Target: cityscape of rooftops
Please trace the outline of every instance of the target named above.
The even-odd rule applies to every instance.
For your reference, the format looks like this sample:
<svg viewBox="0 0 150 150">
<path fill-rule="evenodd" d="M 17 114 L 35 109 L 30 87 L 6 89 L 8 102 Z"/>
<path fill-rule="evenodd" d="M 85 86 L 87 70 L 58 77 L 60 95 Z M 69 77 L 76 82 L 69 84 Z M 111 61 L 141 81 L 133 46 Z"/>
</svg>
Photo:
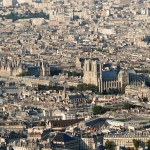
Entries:
<svg viewBox="0 0 150 150">
<path fill-rule="evenodd" d="M 150 150 L 150 0 L 0 0 L 0 150 Z"/>
</svg>

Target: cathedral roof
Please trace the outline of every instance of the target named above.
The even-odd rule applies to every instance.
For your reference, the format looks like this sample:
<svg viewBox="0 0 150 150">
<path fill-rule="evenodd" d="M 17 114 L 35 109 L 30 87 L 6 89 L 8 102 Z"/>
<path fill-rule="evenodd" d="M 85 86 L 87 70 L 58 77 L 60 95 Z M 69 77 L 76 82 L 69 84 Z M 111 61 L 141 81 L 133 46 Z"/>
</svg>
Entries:
<svg viewBox="0 0 150 150">
<path fill-rule="evenodd" d="M 130 74 L 136 74 L 136 72 L 132 69 L 126 71 Z"/>
<path fill-rule="evenodd" d="M 102 73 L 102 77 L 106 78 L 113 77 L 117 77 L 118 74 L 117 70 L 111 70 L 109 71 L 103 71 Z"/>
</svg>

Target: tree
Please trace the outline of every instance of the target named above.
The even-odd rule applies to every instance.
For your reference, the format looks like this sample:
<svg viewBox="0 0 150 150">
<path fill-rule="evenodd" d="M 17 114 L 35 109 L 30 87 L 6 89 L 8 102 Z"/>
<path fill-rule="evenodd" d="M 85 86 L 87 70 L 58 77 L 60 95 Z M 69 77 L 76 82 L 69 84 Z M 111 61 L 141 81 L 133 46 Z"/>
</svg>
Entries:
<svg viewBox="0 0 150 150">
<path fill-rule="evenodd" d="M 127 103 L 125 103 L 123 107 L 123 109 L 125 109 L 129 110 L 131 108 L 135 108 L 135 105 Z"/>
<path fill-rule="evenodd" d="M 146 143 L 146 145 L 148 148 L 148 150 L 150 150 L 150 141 L 149 139 Z"/>
<path fill-rule="evenodd" d="M 21 45 L 21 41 L 19 40 L 17 40 L 17 42 L 20 46 Z"/>
<path fill-rule="evenodd" d="M 38 88 L 39 92 L 41 90 L 46 90 L 44 91 L 51 90 L 56 90 L 58 93 L 59 90 L 63 90 L 65 88 L 62 86 L 54 86 L 48 85 L 50 86 L 44 85 L 40 85 L 39 83 Z"/>
<path fill-rule="evenodd" d="M 135 70 L 136 73 L 150 73 L 150 70 L 145 70 L 147 69 L 143 70 Z"/>
<path fill-rule="evenodd" d="M 76 91 L 84 91 L 89 90 L 93 92 L 97 92 L 96 93 L 99 91 L 98 86 L 96 86 L 92 84 L 88 84 L 82 83 L 84 84 L 78 84 L 75 90 Z"/>
<path fill-rule="evenodd" d="M 110 110 L 109 108 L 104 108 L 100 106 L 94 106 L 93 109 L 93 114 L 95 115 L 99 114 L 103 114 Z"/>
<path fill-rule="evenodd" d="M 132 141 L 134 146 L 136 150 L 138 149 L 140 143 L 139 140 L 133 139 Z"/>
<path fill-rule="evenodd" d="M 111 150 L 115 149 L 114 148 L 114 144 L 108 140 L 105 142 L 105 148 Z"/>
<path fill-rule="evenodd" d="M 103 50 L 100 48 L 98 48 L 97 51 L 101 52 Z"/>
<path fill-rule="evenodd" d="M 75 72 L 77 71 L 71 71 L 63 70 L 63 73 L 66 73 L 64 74 L 68 73 L 69 78 L 71 76 L 75 76 L 73 77 L 78 76 L 84 77 L 83 76 L 83 71 Z"/>
<path fill-rule="evenodd" d="M 51 76 L 58 75 L 60 74 L 58 73 L 62 73 L 62 70 L 60 69 L 52 69 L 51 72 Z"/>
<path fill-rule="evenodd" d="M 92 100 L 88 100 L 87 103 L 90 104 L 92 103 Z"/>
<path fill-rule="evenodd" d="M 16 76 L 31 76 L 31 73 L 28 71 L 24 72 L 23 72 Z"/>
</svg>

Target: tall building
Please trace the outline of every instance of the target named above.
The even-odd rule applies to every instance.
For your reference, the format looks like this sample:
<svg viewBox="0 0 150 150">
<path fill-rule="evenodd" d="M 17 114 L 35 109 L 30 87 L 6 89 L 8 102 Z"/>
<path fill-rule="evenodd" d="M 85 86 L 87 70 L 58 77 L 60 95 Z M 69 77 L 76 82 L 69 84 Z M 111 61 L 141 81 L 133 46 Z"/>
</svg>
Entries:
<svg viewBox="0 0 150 150">
<path fill-rule="evenodd" d="M 119 67 L 115 70 L 104 71 L 102 70 L 103 66 L 101 62 L 96 60 L 85 60 L 84 63 L 84 72 L 83 83 L 89 84 L 93 84 L 99 87 L 99 92 L 101 92 L 101 93 L 105 90 L 117 89 L 121 89 L 125 86 L 130 84 L 133 85 L 142 85 L 142 84 L 145 80 L 145 78 L 146 77 L 137 75 L 135 71 L 133 70 L 125 70 L 121 69 L 120 71 Z"/>
<path fill-rule="evenodd" d="M 102 81 L 102 65 L 100 61 L 86 60 L 85 59 L 84 66 L 84 73 L 83 82 L 87 84 L 93 84 L 97 86 L 99 86 L 99 91 L 102 92 L 103 92 Z"/>
</svg>

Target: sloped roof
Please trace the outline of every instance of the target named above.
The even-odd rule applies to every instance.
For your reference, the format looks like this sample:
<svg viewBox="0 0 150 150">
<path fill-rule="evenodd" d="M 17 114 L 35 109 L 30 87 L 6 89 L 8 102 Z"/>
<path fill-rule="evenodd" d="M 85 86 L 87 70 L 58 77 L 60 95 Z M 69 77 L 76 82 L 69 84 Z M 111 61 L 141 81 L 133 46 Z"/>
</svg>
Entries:
<svg viewBox="0 0 150 150">
<path fill-rule="evenodd" d="M 84 98 L 86 97 L 82 94 L 70 94 L 72 95 L 68 95 L 69 99 L 75 99 Z"/>
<path fill-rule="evenodd" d="M 73 125 L 77 123 L 81 123 L 79 122 L 84 121 L 84 118 L 82 118 L 80 119 L 65 120 L 52 120 L 50 121 L 53 127 L 67 127 L 71 125 Z"/>
<path fill-rule="evenodd" d="M 102 77 L 106 78 L 111 77 L 117 77 L 118 73 L 117 70 L 113 70 L 111 71 L 103 71 L 102 73 Z"/>
<path fill-rule="evenodd" d="M 136 72 L 132 69 L 126 71 L 130 74 L 136 74 Z"/>
<path fill-rule="evenodd" d="M 54 138 L 53 141 L 56 142 L 67 142 L 75 140 L 75 139 L 64 133 L 60 133 L 62 132 L 58 133 Z"/>
</svg>

